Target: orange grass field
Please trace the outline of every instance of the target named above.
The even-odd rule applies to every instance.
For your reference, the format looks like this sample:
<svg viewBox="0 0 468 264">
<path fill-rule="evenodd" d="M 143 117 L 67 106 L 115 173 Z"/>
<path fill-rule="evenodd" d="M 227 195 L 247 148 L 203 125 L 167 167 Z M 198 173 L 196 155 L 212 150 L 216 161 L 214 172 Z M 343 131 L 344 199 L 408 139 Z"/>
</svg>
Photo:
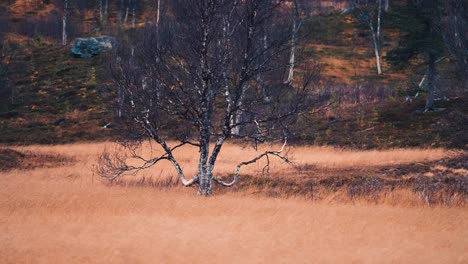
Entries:
<svg viewBox="0 0 468 264">
<path fill-rule="evenodd" d="M 212 197 L 205 198 L 196 196 L 196 188 L 172 187 L 150 187 L 143 185 L 119 184 L 106 184 L 93 171 L 98 155 L 104 148 L 113 149 L 113 143 L 83 143 L 70 145 L 14 147 L 18 151 L 68 156 L 73 162 L 65 161 L 56 166 L 42 166 L 30 169 L 16 169 L 0 172 L 0 263 L 312 263 L 468 263 L 468 211 L 466 206 L 428 206 L 423 203 L 396 203 L 342 202 L 331 199 L 317 201 L 298 196 L 278 198 L 257 195 L 253 190 L 233 191 L 216 188 Z M 442 159 L 457 154 L 443 149 L 424 150 L 402 149 L 375 151 L 355 151 L 323 147 L 298 147 L 290 149 L 289 156 L 299 164 L 313 165 L 316 170 L 358 168 L 401 165 Z M 239 161 L 258 155 L 253 149 L 227 144 L 220 157 L 217 174 L 228 175 Z M 177 150 L 176 155 L 190 175 L 195 172 L 197 148 L 188 147 Z M 144 172 L 142 176 L 157 182 L 158 176 L 173 177 L 175 173 L 167 163 Z M 276 161 L 270 171 L 277 177 L 287 176 L 292 169 Z M 244 167 L 241 173 L 261 177 L 263 163 Z M 416 195 L 407 193 L 407 199 L 417 199 Z M 137 180 L 128 177 L 123 183 Z M 150 151 L 146 145 L 145 154 Z"/>
</svg>

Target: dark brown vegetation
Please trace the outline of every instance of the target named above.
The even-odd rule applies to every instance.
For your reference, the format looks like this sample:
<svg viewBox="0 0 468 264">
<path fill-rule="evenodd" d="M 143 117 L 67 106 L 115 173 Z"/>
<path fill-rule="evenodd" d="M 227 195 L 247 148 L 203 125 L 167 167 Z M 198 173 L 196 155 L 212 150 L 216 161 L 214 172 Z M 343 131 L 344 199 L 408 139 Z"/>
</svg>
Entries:
<svg viewBox="0 0 468 264">
<path fill-rule="evenodd" d="M 76 161 L 73 158 L 57 154 L 49 153 L 38 153 L 30 151 L 19 151 L 7 148 L 0 148 L 0 171 L 7 171 L 15 169 L 18 170 L 27 170 L 39 168 L 49 168 L 62 166 L 67 165 Z"/>
<path fill-rule="evenodd" d="M 242 180 L 229 190 L 221 187 L 214 188 L 214 192 L 224 194 L 232 192 L 245 193 L 262 196 L 281 198 L 299 197 L 316 201 L 320 201 L 332 199 L 336 201 L 347 202 L 359 201 L 374 204 L 386 203 L 390 196 L 402 196 L 398 192 L 407 192 L 416 194 L 422 202 L 428 205 L 459 206 L 464 206 L 468 204 L 468 155 L 464 153 L 454 157 L 441 159 L 436 161 L 422 162 L 407 165 L 345 168 L 325 168 L 312 165 L 298 165 L 294 171 L 283 172 L 247 174 L 242 175 Z M 117 180 L 110 185 L 141 187 L 166 188 L 177 188 L 180 184 L 177 178 L 171 177 L 158 179 L 152 176 L 148 177 L 144 176 L 135 181 Z M 391 201 L 390 204 L 398 204 L 404 201 L 399 197 L 399 201 Z"/>
<path fill-rule="evenodd" d="M 324 66 L 322 91 L 323 103 L 329 106 L 316 114 L 302 116 L 302 123 L 296 131 L 296 139 L 302 142 L 324 145 L 328 144 L 361 148 L 376 148 L 415 146 L 436 146 L 466 149 L 467 139 L 466 93 L 453 70 L 453 62 L 448 59 L 439 62 L 438 80 L 440 87 L 436 92 L 439 98 L 448 97 L 450 101 L 437 101 L 435 105 L 446 110 L 440 112 L 422 113 L 424 92 L 417 98 L 412 98 L 418 90 L 417 86 L 426 68 L 416 63 L 405 71 L 393 68 L 383 62 L 384 74 L 376 77 L 368 32 L 359 28 L 352 14 L 341 15 L 331 9 L 321 15 L 314 15 L 303 24 L 304 44 L 299 50 L 299 54 L 321 62 Z M 108 82 L 105 61 L 102 57 L 87 60 L 75 59 L 70 55 L 69 46 L 59 47 L 60 28 L 47 27 L 58 32 L 51 35 L 41 29 L 47 13 L 59 15 L 61 7 L 59 1 L 35 1 L 29 7 L 24 0 L 1 3 L 2 20 L 9 21 L 2 30 L 2 59 L 8 69 L 6 84 L 0 92 L 0 119 L 1 143 L 63 143 L 84 140 L 101 140 L 110 136 L 111 130 L 102 127 L 112 122 L 113 94 L 115 90 Z M 68 24 L 82 25 L 84 32 L 70 30 L 70 37 L 92 35 L 98 30 L 100 34 L 120 32 L 124 36 L 133 34 L 130 27 L 114 28 L 119 12 L 118 3 L 110 2 L 110 22 L 103 27 L 95 16 L 98 4 L 82 5 L 73 5 L 73 21 Z M 385 46 L 382 53 L 398 44 L 398 32 L 384 27 Z M 150 20 L 154 6 L 137 5 L 138 21 Z M 36 27 L 30 30 L 20 30 L 22 24 Z M 406 96 L 410 96 L 411 102 L 405 102 Z"/>
</svg>

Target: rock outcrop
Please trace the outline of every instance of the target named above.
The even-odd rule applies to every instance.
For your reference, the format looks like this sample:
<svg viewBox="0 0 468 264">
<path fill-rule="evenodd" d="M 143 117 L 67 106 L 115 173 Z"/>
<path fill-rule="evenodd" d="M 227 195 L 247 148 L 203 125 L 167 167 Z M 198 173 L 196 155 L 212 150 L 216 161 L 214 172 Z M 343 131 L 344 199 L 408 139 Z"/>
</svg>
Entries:
<svg viewBox="0 0 468 264">
<path fill-rule="evenodd" d="M 90 58 L 98 55 L 113 48 L 115 42 L 114 38 L 106 36 L 101 36 L 103 37 L 99 37 L 79 38 L 75 39 L 72 45 L 71 50 L 72 54 L 77 57 L 82 58 Z"/>
</svg>

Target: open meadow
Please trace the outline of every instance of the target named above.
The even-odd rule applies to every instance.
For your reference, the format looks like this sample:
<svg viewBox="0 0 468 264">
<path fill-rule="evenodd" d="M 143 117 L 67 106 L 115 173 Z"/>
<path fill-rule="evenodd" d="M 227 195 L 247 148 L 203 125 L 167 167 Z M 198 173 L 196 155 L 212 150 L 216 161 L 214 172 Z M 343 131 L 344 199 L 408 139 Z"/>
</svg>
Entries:
<svg viewBox="0 0 468 264">
<path fill-rule="evenodd" d="M 0 171 L 0 254 L 2 263 L 181 263 L 348 263 L 468 263 L 468 211 L 466 207 L 466 186 L 452 185 L 467 175 L 466 167 L 460 165 L 466 158 L 466 153 L 441 149 L 407 149 L 356 151 L 326 147 L 291 147 L 288 156 L 297 163 L 294 168 L 273 159 L 269 174 L 263 171 L 264 163 L 255 164 L 242 168 L 240 184 L 232 188 L 216 187 L 212 197 L 200 197 L 196 195 L 196 187 L 182 188 L 174 178 L 175 172 L 167 164 L 142 172 L 138 177 L 127 177 L 111 184 L 102 180 L 94 171 L 98 155 L 104 148 L 115 149 L 113 143 L 80 143 L 71 145 L 10 147 L 11 151 L 19 151 L 18 166 Z M 216 174 L 228 177 L 237 163 L 256 155 L 255 149 L 229 144 L 221 154 Z M 175 152 L 190 176 L 196 170 L 197 148 L 185 147 Z M 423 179 L 439 179 L 442 173 L 446 178 L 437 185 Z M 143 155 L 149 155 L 151 149 L 146 144 Z"/>
</svg>

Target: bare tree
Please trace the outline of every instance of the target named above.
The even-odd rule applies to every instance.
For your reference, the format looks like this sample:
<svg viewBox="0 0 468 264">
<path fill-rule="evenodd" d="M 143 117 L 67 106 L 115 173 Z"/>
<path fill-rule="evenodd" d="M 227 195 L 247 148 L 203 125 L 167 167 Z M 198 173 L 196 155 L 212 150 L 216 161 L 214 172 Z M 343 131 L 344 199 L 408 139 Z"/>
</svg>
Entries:
<svg viewBox="0 0 468 264">
<path fill-rule="evenodd" d="M 294 75 L 294 70 L 296 58 L 296 49 L 298 33 L 300 29 L 302 22 L 300 15 L 299 5 L 297 1 L 296 0 L 292 0 L 292 19 L 291 42 L 291 47 L 289 63 L 288 77 L 287 78 L 286 83 L 290 83 L 293 81 Z"/>
<path fill-rule="evenodd" d="M 262 40 L 265 36 L 265 27 L 273 25 L 272 20 L 281 15 L 278 10 L 284 1 L 264 0 L 191 0 L 187 1 L 177 0 L 172 2 L 172 23 L 162 23 L 157 30 L 154 25 L 146 28 L 138 42 L 134 56 L 125 53 L 126 47 L 112 64 L 112 73 L 115 85 L 124 99 L 120 122 L 125 131 L 122 143 L 129 151 L 129 156 L 104 152 L 100 158 L 98 171 L 102 176 L 112 180 L 125 175 L 131 175 L 164 160 L 170 161 L 184 186 L 198 185 L 198 194 L 209 195 L 212 191 L 212 182 L 225 186 L 232 186 L 238 181 L 241 167 L 263 158 L 274 156 L 290 162 L 283 154 L 289 124 L 295 121 L 295 116 L 310 105 L 309 85 L 318 78 L 319 68 L 302 75 L 302 85 L 295 87 L 282 81 L 282 76 L 289 66 L 288 57 L 290 31 L 283 25 L 277 25 L 271 32 L 267 46 Z M 279 136 L 284 138 L 283 147 L 277 151 L 266 151 L 260 155 L 238 165 L 231 181 L 223 180 L 213 174 L 216 161 L 224 143 L 234 137 L 248 140 L 256 144 Z M 191 179 L 187 178 L 173 151 L 187 144 L 199 147 L 198 172 Z M 144 139 L 149 139 L 157 143 L 164 151 L 160 156 L 145 158 L 136 154 L 136 150 Z M 142 161 L 138 166 L 128 164 L 129 159 Z M 264 100 L 264 89 L 268 89 L 270 100 Z M 179 143 L 171 145 L 169 138 L 178 139 Z M 258 81 L 258 74 L 262 74 L 263 82 Z M 232 131 L 241 126 L 236 136 Z M 177 127 L 169 125 L 177 121 Z"/>
<path fill-rule="evenodd" d="M 382 0 L 375 0 L 376 2 L 374 4 L 374 0 L 355 0 L 353 3 L 355 7 L 359 10 L 359 18 L 362 22 L 367 23 L 372 38 L 373 48 L 376 60 L 376 65 L 378 75 L 382 74 L 381 61 L 381 43 L 381 28 L 382 6 Z"/>
</svg>

